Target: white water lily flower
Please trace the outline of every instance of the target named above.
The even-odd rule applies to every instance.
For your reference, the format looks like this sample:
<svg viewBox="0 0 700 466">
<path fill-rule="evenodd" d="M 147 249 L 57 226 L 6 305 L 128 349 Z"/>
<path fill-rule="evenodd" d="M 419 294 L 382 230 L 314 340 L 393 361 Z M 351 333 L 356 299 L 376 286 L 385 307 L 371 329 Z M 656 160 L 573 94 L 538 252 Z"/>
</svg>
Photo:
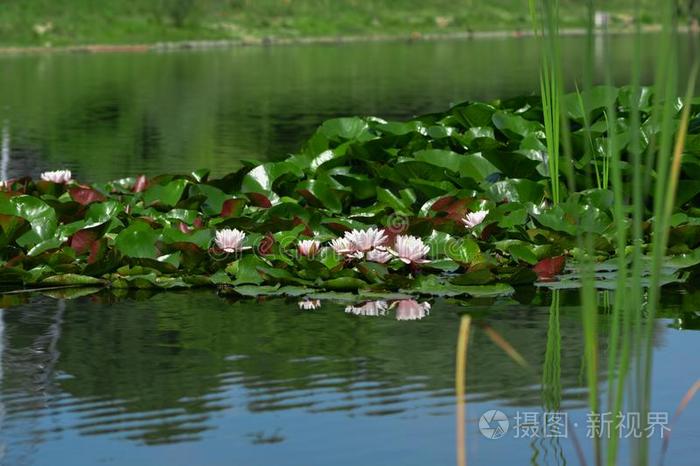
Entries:
<svg viewBox="0 0 700 466">
<path fill-rule="evenodd" d="M 482 210 L 468 213 L 462 221 L 468 229 L 472 229 L 482 223 L 488 214 L 490 210 Z"/>
<path fill-rule="evenodd" d="M 388 308 L 388 305 L 386 301 L 378 300 L 380 301 L 373 301 L 367 302 L 359 306 L 350 305 L 345 308 L 345 312 L 351 314 L 362 316 L 376 316 L 385 315 Z"/>
<path fill-rule="evenodd" d="M 317 309 L 321 307 L 321 301 L 319 300 L 315 300 L 305 299 L 303 300 L 298 302 L 298 305 L 299 309 L 306 310 L 313 310 Z"/>
<path fill-rule="evenodd" d="M 303 240 L 298 242 L 298 250 L 301 255 L 307 257 L 314 257 L 320 248 L 320 242 L 316 240 Z"/>
<path fill-rule="evenodd" d="M 224 229 L 216 232 L 215 239 L 216 246 L 228 253 L 250 249 L 250 247 L 243 247 L 242 245 L 246 235 L 245 233 L 236 229 Z"/>
<path fill-rule="evenodd" d="M 417 264 L 430 262 L 424 258 L 429 253 L 430 249 L 421 239 L 414 236 L 406 235 L 397 235 L 395 242 L 393 252 L 400 260 L 407 264 Z"/>
<path fill-rule="evenodd" d="M 392 307 L 397 306 L 396 313 L 396 320 L 419 320 L 427 316 L 431 308 L 431 304 L 427 302 L 419 303 L 411 298 L 406 300 L 402 300 L 392 303 Z"/>
<path fill-rule="evenodd" d="M 344 255 L 348 254 L 353 252 L 351 243 L 345 238 L 336 238 L 330 242 L 330 246 L 337 254 Z"/>
<path fill-rule="evenodd" d="M 70 170 L 58 170 L 54 171 L 47 171 L 40 174 L 42 180 L 60 184 L 64 184 L 69 182 L 72 178 L 72 174 Z"/>
<path fill-rule="evenodd" d="M 388 239 L 384 231 L 373 227 L 366 230 L 353 230 L 345 233 L 344 237 L 335 239 L 330 242 L 330 246 L 336 253 L 352 258 L 361 259 L 365 257 L 365 254 L 376 250 L 381 251 L 385 249 L 384 246 Z M 382 259 L 383 257 L 378 252 L 372 254 L 373 259 L 368 260 Z"/>
<path fill-rule="evenodd" d="M 381 248 L 384 246 L 388 239 L 383 229 L 382 230 L 373 227 L 366 230 L 354 230 L 345 233 L 345 238 L 350 242 L 353 252 L 366 252 L 376 248 Z"/>
<path fill-rule="evenodd" d="M 383 264 L 388 262 L 392 259 L 392 255 L 389 251 L 378 249 L 372 249 L 366 253 L 365 258 L 369 261 Z"/>
</svg>

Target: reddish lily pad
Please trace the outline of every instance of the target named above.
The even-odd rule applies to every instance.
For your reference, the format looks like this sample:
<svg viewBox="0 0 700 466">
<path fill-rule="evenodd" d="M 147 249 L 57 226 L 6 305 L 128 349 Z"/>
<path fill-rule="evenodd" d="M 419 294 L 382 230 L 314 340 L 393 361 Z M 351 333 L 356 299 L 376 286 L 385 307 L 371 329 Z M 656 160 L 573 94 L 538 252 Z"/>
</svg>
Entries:
<svg viewBox="0 0 700 466">
<path fill-rule="evenodd" d="M 94 202 L 101 202 L 106 200 L 105 196 L 101 193 L 96 190 L 89 187 L 81 186 L 70 188 L 69 193 L 71 198 L 76 202 L 82 205 L 86 205 L 90 204 Z"/>
<path fill-rule="evenodd" d="M 69 242 L 69 246 L 75 250 L 79 254 L 84 254 L 91 250 L 93 244 L 98 238 L 98 233 L 94 230 L 80 230 L 71 236 Z"/>
<path fill-rule="evenodd" d="M 564 256 L 556 256 L 550 258 L 544 259 L 538 262 L 533 268 L 533 271 L 537 274 L 539 281 L 551 281 L 564 270 L 566 260 Z"/>
<path fill-rule="evenodd" d="M 245 204 L 245 200 L 243 199 L 233 198 L 235 199 L 229 199 L 225 201 L 222 206 L 220 214 L 222 217 L 226 217 L 239 216 L 241 213 Z"/>
</svg>

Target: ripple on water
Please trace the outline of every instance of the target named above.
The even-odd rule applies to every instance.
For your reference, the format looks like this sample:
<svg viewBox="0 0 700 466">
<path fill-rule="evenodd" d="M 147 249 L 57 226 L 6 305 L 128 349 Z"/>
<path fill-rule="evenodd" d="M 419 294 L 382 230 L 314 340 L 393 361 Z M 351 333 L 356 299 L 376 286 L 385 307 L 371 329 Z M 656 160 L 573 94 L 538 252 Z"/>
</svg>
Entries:
<svg viewBox="0 0 700 466">
<path fill-rule="evenodd" d="M 5 313 L 3 365 L 4 373 L 0 402 L 4 410 L 3 435 L 9 443 L 8 456 L 77 435 L 81 438 L 101 437 L 133 445 L 168 445 L 214 439 L 223 425 L 252 426 L 239 435 L 252 445 L 273 445 L 290 441 L 288 433 L 269 419 L 307 419 L 311 416 L 325 416 L 349 425 L 358 419 L 421 420 L 454 416 L 454 352 L 460 309 L 441 301 L 434 303 L 430 315 L 420 321 L 398 322 L 392 316 L 363 318 L 346 314 L 343 305 L 328 303 L 308 316 L 300 316 L 295 303 L 269 301 L 256 304 L 254 310 L 246 303 L 232 303 L 207 292 L 181 295 L 163 294 L 144 301 L 126 300 L 104 305 L 85 298 L 61 304 L 41 297 Z M 502 406 L 542 406 L 542 393 L 536 377 L 529 384 L 521 377 L 512 377 L 519 369 L 483 332 L 473 332 L 467 376 L 469 404 L 498 403 Z M 543 366 L 548 306 L 528 306 L 507 302 L 494 310 L 487 324 L 510 341 L 535 368 Z M 580 322 L 578 316 L 561 314 L 562 354 L 560 366 L 564 406 L 573 409 L 584 406 L 586 392 L 580 381 Z"/>
</svg>

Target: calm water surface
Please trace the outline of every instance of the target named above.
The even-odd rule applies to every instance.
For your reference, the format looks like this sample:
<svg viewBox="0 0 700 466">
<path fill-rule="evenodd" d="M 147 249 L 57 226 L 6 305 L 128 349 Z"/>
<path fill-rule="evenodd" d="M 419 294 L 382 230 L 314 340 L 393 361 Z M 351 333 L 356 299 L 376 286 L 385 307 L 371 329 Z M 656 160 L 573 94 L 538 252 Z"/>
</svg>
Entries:
<svg viewBox="0 0 700 466">
<path fill-rule="evenodd" d="M 514 425 L 517 414 L 542 413 L 546 403 L 560 404 L 588 456 L 592 450 L 586 427 L 586 391 L 583 377 L 581 320 L 576 293 L 560 295 L 560 307 L 553 307 L 548 293 L 503 300 L 434 301 L 431 311 L 420 320 L 402 321 L 395 309 L 377 317 L 354 315 L 341 303 L 324 302 L 318 310 L 301 311 L 295 302 L 281 300 L 233 301 L 208 291 L 182 294 L 169 293 L 118 298 L 104 295 L 67 300 L 36 296 L 17 303 L 5 298 L 2 315 L 0 409 L 0 465 L 174 464 L 179 465 L 398 465 L 455 464 L 455 355 L 460 313 L 470 312 L 474 319 L 468 356 L 466 436 L 470 464 L 577 464 L 572 438 L 519 439 L 513 427 L 502 439 L 484 438 L 477 427 L 480 416 L 491 408 L 503 411 Z M 668 296 L 664 316 L 656 325 L 653 411 L 672 412 L 699 374 L 694 358 L 700 348 L 697 317 L 700 292 Z M 700 410 L 691 406 L 676 426 L 669 453 L 672 465 L 695 465 Z M 516 365 L 487 335 L 487 329 L 494 329 L 519 351 L 533 368 L 531 372 Z M 560 388 L 544 394 L 540 384 L 545 375 L 545 359 Z M 655 436 L 652 451 L 656 456 L 660 442 Z"/>
<path fill-rule="evenodd" d="M 49 168 L 69 167 L 83 180 L 100 181 L 144 173 L 187 172 L 205 166 L 220 175 L 239 167 L 240 159 L 279 159 L 296 150 L 323 120 L 340 115 L 374 115 L 390 119 L 401 119 L 434 111 L 443 111 L 452 104 L 472 99 L 493 99 L 533 93 L 538 89 L 538 49 L 532 38 L 420 43 L 384 43 L 323 46 L 257 47 L 202 51 L 140 54 L 53 54 L 0 58 L 0 113 L 10 160 L 5 171 L 9 176 L 35 174 Z M 613 77 L 618 84 L 628 84 L 633 50 L 631 37 L 623 36 L 612 39 Z M 582 77 L 584 39 L 575 37 L 564 39 L 564 64 L 572 89 L 574 80 Z M 643 58 L 643 82 L 651 82 L 657 40 L 654 35 L 644 37 Z M 681 39 L 683 70 L 687 70 L 687 58 L 697 53 L 697 37 L 685 36 Z M 604 44 L 599 40 L 596 44 L 596 65 L 602 70 Z"/>
</svg>

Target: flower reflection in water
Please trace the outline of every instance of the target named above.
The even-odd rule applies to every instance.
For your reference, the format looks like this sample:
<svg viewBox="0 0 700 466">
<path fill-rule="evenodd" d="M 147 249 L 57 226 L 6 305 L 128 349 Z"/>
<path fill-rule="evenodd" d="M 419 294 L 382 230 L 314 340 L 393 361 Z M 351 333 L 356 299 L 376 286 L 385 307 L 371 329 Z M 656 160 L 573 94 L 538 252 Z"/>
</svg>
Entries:
<svg viewBox="0 0 700 466">
<path fill-rule="evenodd" d="M 389 306 L 386 301 L 370 301 L 358 306 L 349 305 L 345 308 L 345 312 L 351 314 L 362 316 L 376 316 L 385 315 Z"/>
<path fill-rule="evenodd" d="M 418 320 L 422 319 L 428 315 L 431 307 L 430 303 L 426 302 L 420 303 L 412 299 L 405 299 L 407 300 L 402 300 L 392 303 L 392 307 L 396 307 L 396 320 Z"/>
<path fill-rule="evenodd" d="M 305 299 L 303 300 L 298 302 L 298 305 L 299 309 L 306 310 L 312 310 L 319 309 L 321 306 L 321 301 L 317 299 L 313 300 L 309 299 Z"/>
<path fill-rule="evenodd" d="M 412 299 L 396 300 L 389 305 L 386 301 L 381 300 L 377 301 L 369 301 L 359 305 L 350 305 L 345 308 L 345 313 L 361 316 L 385 316 L 390 308 L 396 308 L 395 316 L 397 320 L 419 320 L 429 315 L 431 307 L 430 303 L 426 302 L 420 303 Z"/>
</svg>

